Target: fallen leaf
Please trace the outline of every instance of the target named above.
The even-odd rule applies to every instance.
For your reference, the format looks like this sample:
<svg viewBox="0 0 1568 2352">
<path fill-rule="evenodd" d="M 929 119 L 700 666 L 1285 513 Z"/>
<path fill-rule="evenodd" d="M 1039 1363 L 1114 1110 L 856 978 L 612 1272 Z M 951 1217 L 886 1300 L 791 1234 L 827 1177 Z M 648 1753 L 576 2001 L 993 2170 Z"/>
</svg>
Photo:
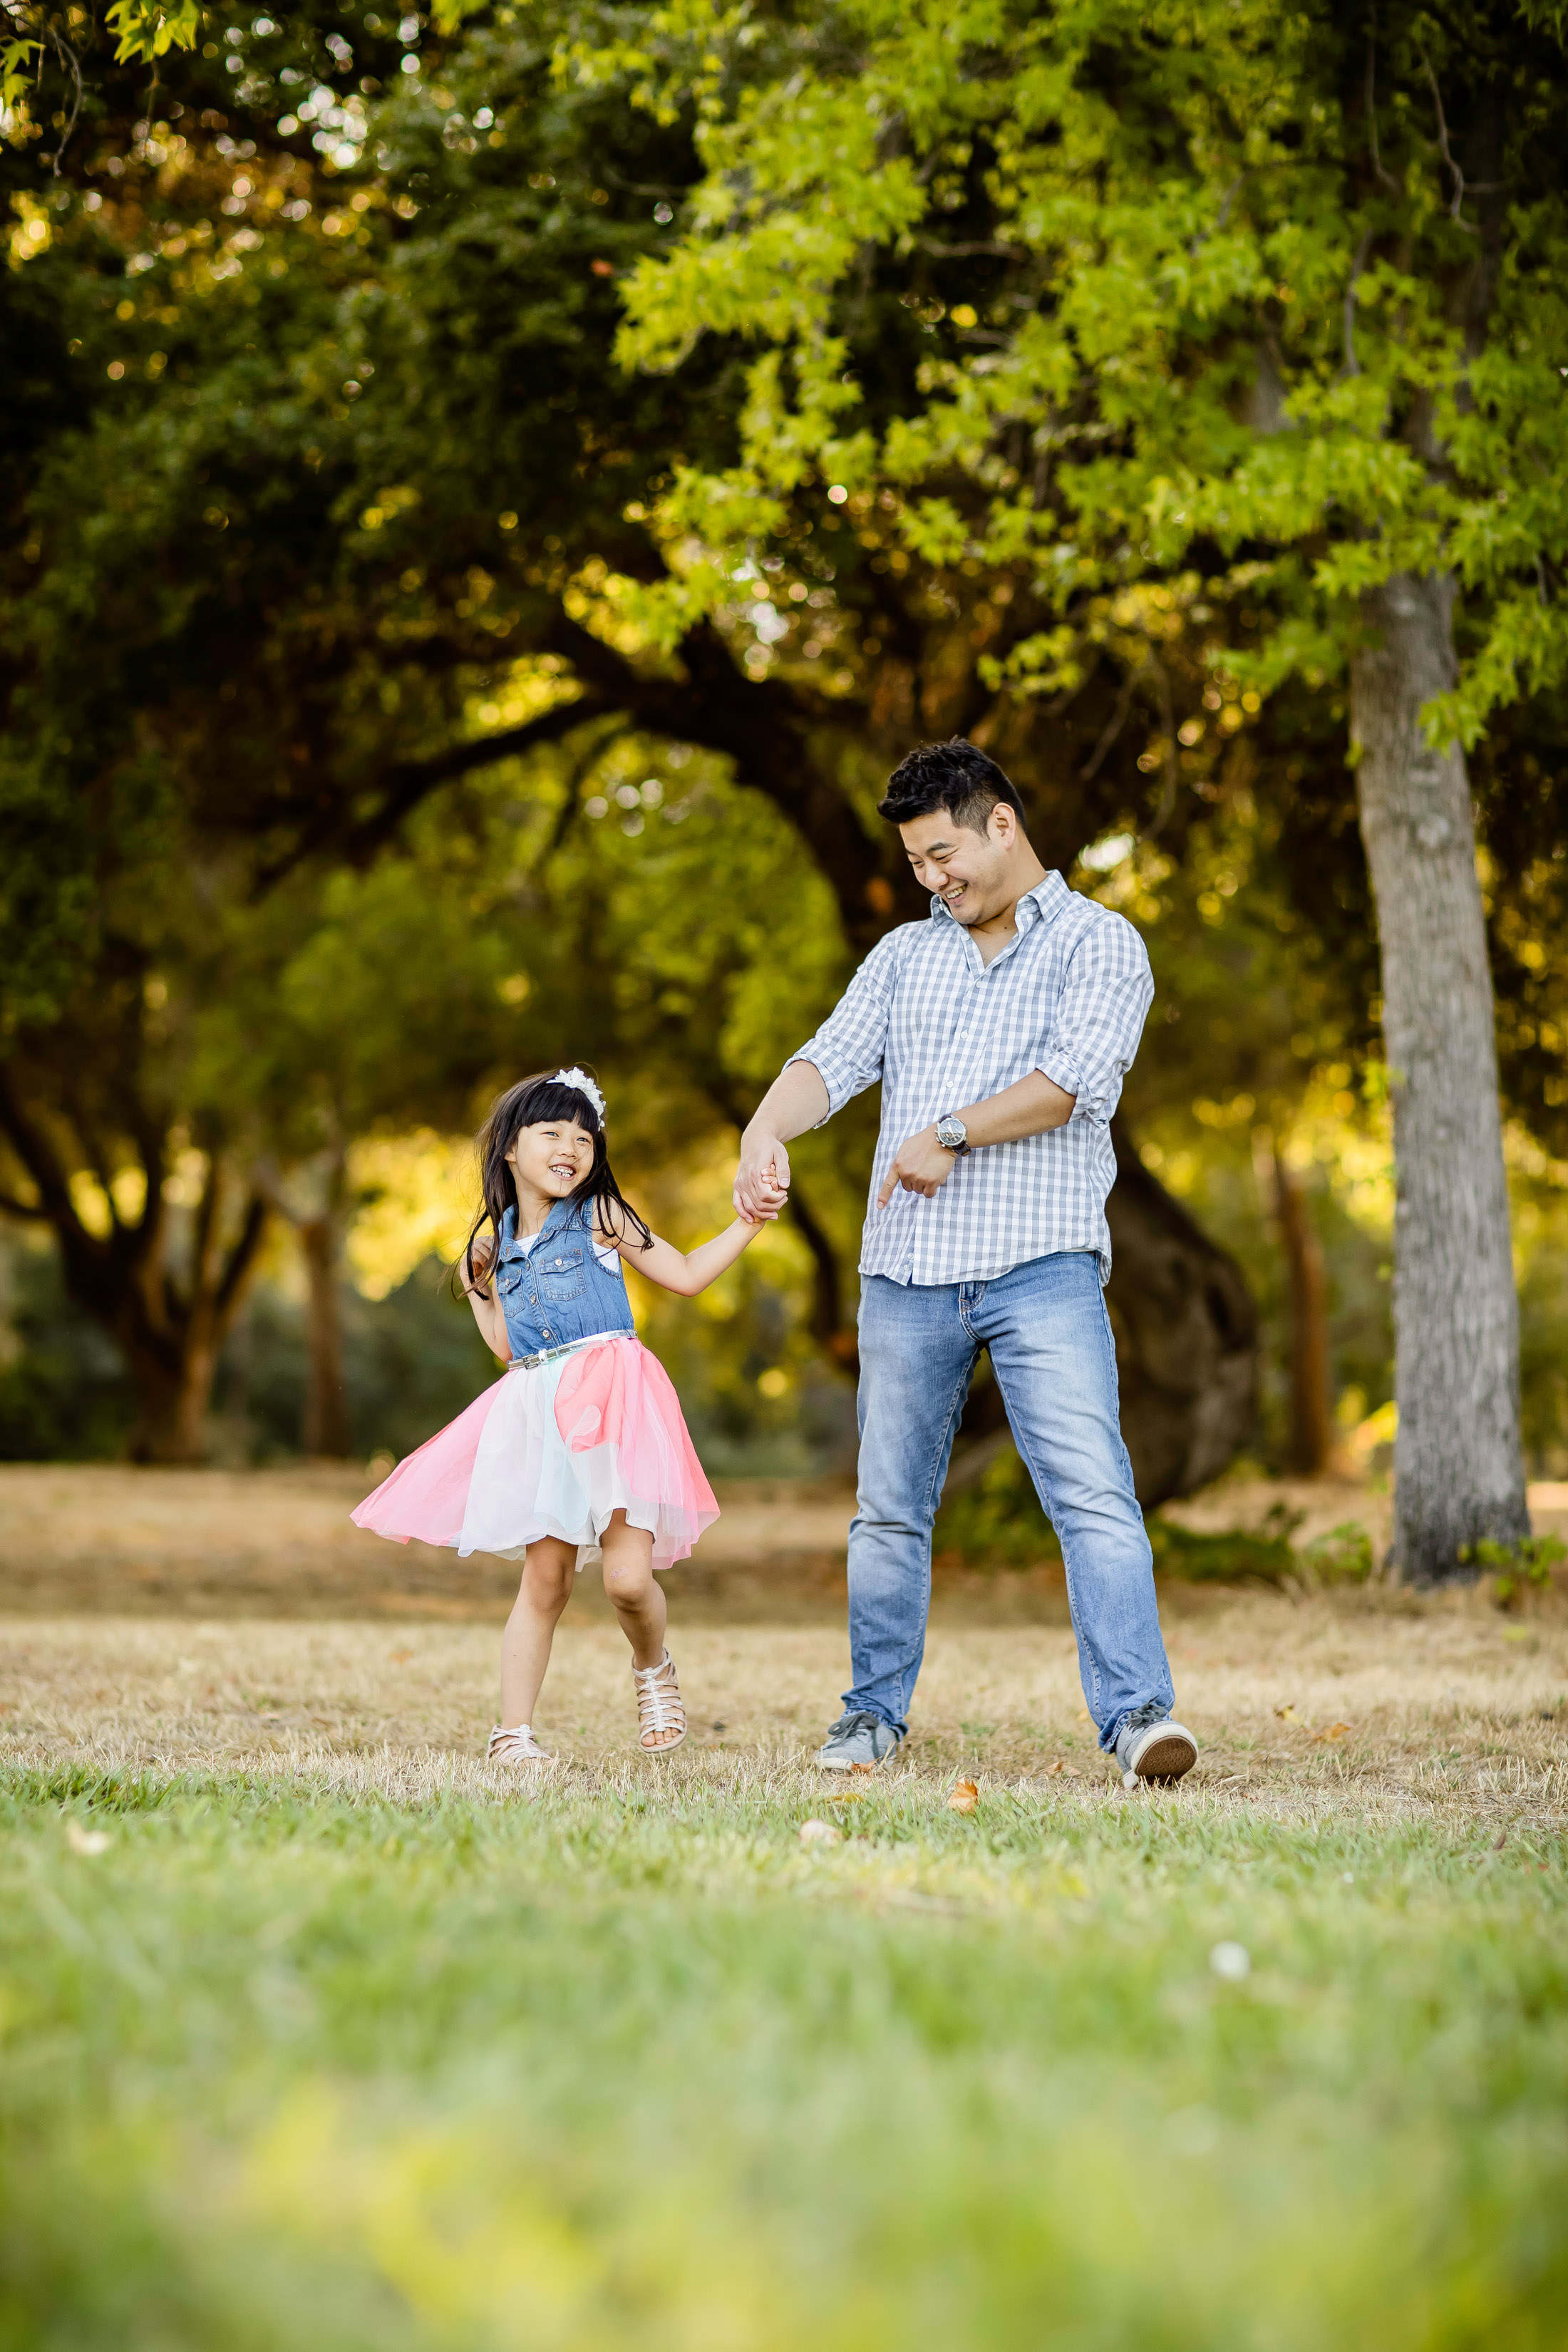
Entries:
<svg viewBox="0 0 1568 2352">
<path fill-rule="evenodd" d="M 1047 1769 L 1048 1774 L 1055 1775 L 1064 1774 L 1066 1769 L 1064 1759 L 1058 1759 Z"/>
<path fill-rule="evenodd" d="M 390 1653 L 390 1663 L 400 1664 L 408 1662 L 415 1654 L 412 1649 L 406 1648 L 402 1648 Z"/>
<path fill-rule="evenodd" d="M 963 1814 L 973 1813 L 978 1804 L 979 1791 L 977 1785 L 973 1780 L 966 1779 L 956 1782 L 947 1801 L 949 1809 Z"/>
<path fill-rule="evenodd" d="M 847 1804 L 861 1801 L 869 1792 L 864 1789 L 851 1788 L 827 1795 L 825 1801 L 836 1804 Z"/>
<path fill-rule="evenodd" d="M 1314 1742 L 1336 1741 L 1352 1727 L 1346 1722 L 1337 1722 L 1310 1734 Z"/>
<path fill-rule="evenodd" d="M 843 1842 L 843 1832 L 837 1827 L 820 1819 L 811 1818 L 802 1824 L 798 1833 L 800 1843 L 805 1845 L 831 1845 Z"/>
<path fill-rule="evenodd" d="M 111 1842 L 108 1833 L 100 1831 L 83 1830 L 76 1822 L 68 1824 L 67 1833 L 68 1844 L 74 1853 L 86 1856 L 96 1856 L 107 1851 Z"/>
<path fill-rule="evenodd" d="M 1278 1719 L 1285 1721 L 1292 1721 L 1297 1719 L 1297 1712 L 1293 1705 L 1287 1705 L 1276 1708 L 1274 1712 Z"/>
<path fill-rule="evenodd" d="M 869 1763 L 858 1762 L 851 1765 L 850 1769 L 857 1774 L 869 1774 L 875 1770 L 875 1766 Z"/>
</svg>

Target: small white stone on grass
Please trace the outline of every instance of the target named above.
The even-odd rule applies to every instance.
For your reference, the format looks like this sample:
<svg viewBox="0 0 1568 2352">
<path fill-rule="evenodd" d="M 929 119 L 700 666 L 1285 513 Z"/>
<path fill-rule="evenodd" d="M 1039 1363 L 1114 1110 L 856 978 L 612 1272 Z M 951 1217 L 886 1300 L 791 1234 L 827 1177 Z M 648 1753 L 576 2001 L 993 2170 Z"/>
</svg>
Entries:
<svg viewBox="0 0 1568 2352">
<path fill-rule="evenodd" d="M 803 1823 L 799 1831 L 799 1842 L 805 1845 L 833 1845 L 843 1842 L 843 1832 L 837 1827 L 818 1818 L 811 1818 Z"/>
<path fill-rule="evenodd" d="M 1212 1948 L 1208 1962 L 1213 1972 L 1226 1980 L 1239 1981 L 1250 1973 L 1251 1962 L 1249 1953 L 1244 1946 L 1235 1940 L 1221 1940 Z"/>
</svg>

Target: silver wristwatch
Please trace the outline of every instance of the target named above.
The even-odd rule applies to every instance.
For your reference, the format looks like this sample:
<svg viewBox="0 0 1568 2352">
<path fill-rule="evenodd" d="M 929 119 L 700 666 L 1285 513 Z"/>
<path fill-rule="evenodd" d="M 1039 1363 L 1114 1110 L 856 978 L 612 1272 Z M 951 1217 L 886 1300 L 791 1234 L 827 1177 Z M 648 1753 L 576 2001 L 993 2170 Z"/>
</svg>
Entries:
<svg viewBox="0 0 1568 2352">
<path fill-rule="evenodd" d="M 949 1114 L 938 1119 L 935 1129 L 938 1139 L 942 1146 L 958 1156 L 963 1156 L 971 1150 L 964 1124 L 955 1116 Z"/>
</svg>

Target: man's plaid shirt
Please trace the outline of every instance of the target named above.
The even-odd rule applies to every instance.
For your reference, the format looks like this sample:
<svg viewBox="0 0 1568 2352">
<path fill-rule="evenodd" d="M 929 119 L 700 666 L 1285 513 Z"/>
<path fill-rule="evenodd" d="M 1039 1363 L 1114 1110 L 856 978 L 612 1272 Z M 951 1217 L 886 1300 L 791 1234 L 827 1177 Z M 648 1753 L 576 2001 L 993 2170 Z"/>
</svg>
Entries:
<svg viewBox="0 0 1568 2352">
<path fill-rule="evenodd" d="M 1019 1265 L 1055 1252 L 1094 1251 L 1108 1279 L 1111 1247 L 1103 1207 L 1116 1173 L 1109 1127 L 1154 992 L 1147 955 L 1139 933 L 1120 915 L 1069 889 L 1055 871 L 1016 904 L 1016 935 L 986 966 L 969 934 L 933 896 L 930 921 L 900 926 L 878 943 L 816 1035 L 791 1058 L 814 1064 L 829 1091 L 829 1117 L 856 1094 L 882 1080 L 881 1119 L 859 1270 L 924 1286 L 994 1279 Z M 944 1115 L 979 1103 L 1039 1070 L 1077 1098 L 1070 1119 L 1058 1129 L 962 1155 L 934 1200 L 898 1190 L 884 1211 L 875 1198 L 901 1143 Z"/>
</svg>

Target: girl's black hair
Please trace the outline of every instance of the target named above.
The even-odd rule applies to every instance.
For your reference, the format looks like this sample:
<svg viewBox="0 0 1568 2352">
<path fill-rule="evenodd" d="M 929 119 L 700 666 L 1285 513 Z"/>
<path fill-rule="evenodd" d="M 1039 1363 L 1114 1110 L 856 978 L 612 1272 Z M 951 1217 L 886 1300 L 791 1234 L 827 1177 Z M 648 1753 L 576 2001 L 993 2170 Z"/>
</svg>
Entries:
<svg viewBox="0 0 1568 2352">
<path fill-rule="evenodd" d="M 574 1206 L 591 1202 L 597 1208 L 612 1207 L 620 1213 L 614 1223 L 640 1236 L 639 1248 L 652 1247 L 649 1227 L 624 1198 L 609 1165 L 605 1132 L 592 1100 L 579 1089 L 561 1082 L 553 1073 L 538 1073 L 517 1083 L 496 1100 L 476 1142 L 480 1160 L 482 1204 L 456 1270 L 486 1296 L 499 1247 L 503 1216 L 518 1203 L 513 1174 L 505 1158 L 521 1128 L 550 1121 L 574 1121 L 594 1135 L 594 1156 L 589 1173 L 567 1198 Z M 473 1263 L 473 1245 L 488 1223 L 495 1234 L 482 1285 Z"/>
</svg>

